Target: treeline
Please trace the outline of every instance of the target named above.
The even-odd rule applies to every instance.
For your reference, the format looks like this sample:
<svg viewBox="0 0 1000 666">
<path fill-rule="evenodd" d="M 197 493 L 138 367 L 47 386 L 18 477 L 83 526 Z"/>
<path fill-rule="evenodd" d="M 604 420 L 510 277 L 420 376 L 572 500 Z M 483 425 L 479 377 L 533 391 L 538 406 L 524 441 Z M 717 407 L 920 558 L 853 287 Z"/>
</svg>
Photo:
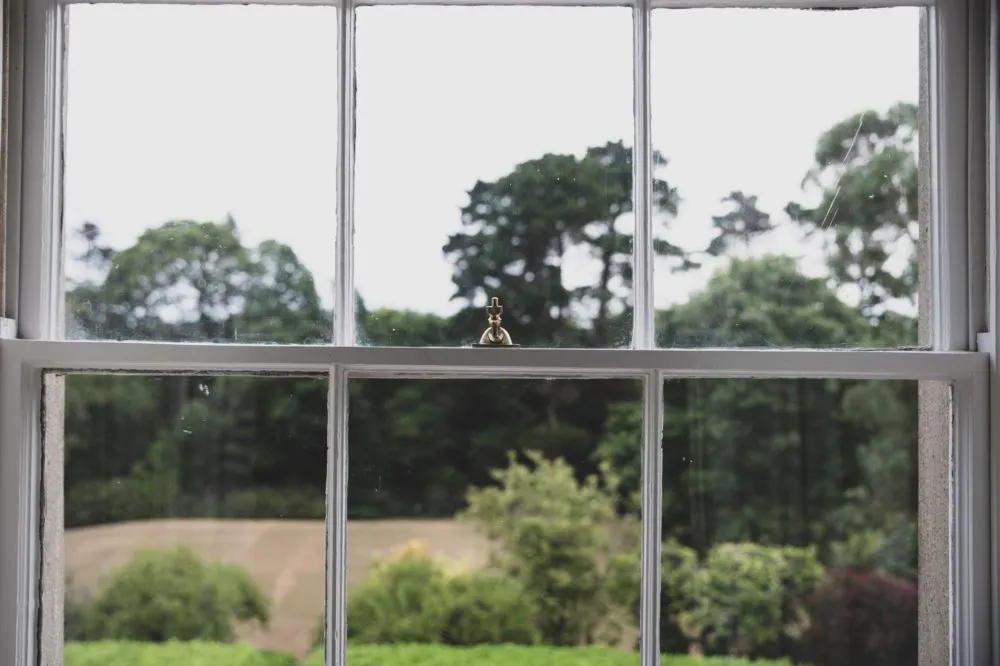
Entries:
<svg viewBox="0 0 1000 666">
<path fill-rule="evenodd" d="M 872 560 L 902 577 L 914 578 L 916 494 L 916 387 L 913 383 L 750 379 L 669 381 L 665 388 L 664 533 L 703 554 L 720 540 L 816 546 L 822 560 Z M 736 191 L 725 201 L 728 211 L 712 219 L 717 237 L 702 251 L 685 250 L 659 238 L 654 249 L 673 270 L 685 270 L 759 246 L 775 229 L 788 226 L 827 242 L 827 277 L 807 278 L 793 258 L 771 255 L 726 261 L 701 291 L 679 306 L 656 313 L 659 344 L 682 346 L 894 346 L 915 343 L 916 321 L 894 305 L 916 300 L 916 207 L 915 108 L 902 103 L 884 114 L 869 112 L 846 119 L 821 137 L 807 187 L 817 206 L 789 205 L 780 221 L 758 209 L 755 197 Z M 211 516 L 316 518 L 323 516 L 326 467 L 326 391 L 325 378 L 73 376 L 66 381 L 66 520 L 69 527 L 166 516 Z M 496 182 L 476 182 L 462 215 L 463 228 L 442 249 L 454 266 L 455 298 L 465 306 L 453 317 L 406 311 L 369 310 L 359 296 L 357 330 L 366 345 L 468 345 L 483 329 L 482 299 L 491 294 L 503 297 L 506 323 L 523 346 L 618 347 L 630 331 L 631 237 L 614 224 L 631 210 L 631 150 L 616 142 L 576 155 L 548 155 L 524 163 Z M 607 461 L 621 474 L 621 510 L 634 502 L 640 476 L 641 394 L 637 383 L 623 380 L 359 380 L 351 383 L 348 515 L 355 518 L 453 515 L 464 504 L 466 489 L 491 483 L 489 470 L 504 465 L 508 451 L 534 450 L 565 459 L 582 479 Z M 333 314 L 322 307 L 312 277 L 290 248 L 273 241 L 247 247 L 232 219 L 221 222 L 174 221 L 144 232 L 133 246 L 119 250 L 104 246 L 98 225 L 86 223 L 78 231 L 87 248 L 80 258 L 93 278 L 71 285 L 67 306 L 69 335 L 83 338 L 307 343 L 329 341 Z M 569 287 L 560 272 L 563 258 L 584 248 L 598 263 L 591 287 Z M 668 224 L 683 202 L 666 180 L 655 180 L 656 215 Z"/>
</svg>

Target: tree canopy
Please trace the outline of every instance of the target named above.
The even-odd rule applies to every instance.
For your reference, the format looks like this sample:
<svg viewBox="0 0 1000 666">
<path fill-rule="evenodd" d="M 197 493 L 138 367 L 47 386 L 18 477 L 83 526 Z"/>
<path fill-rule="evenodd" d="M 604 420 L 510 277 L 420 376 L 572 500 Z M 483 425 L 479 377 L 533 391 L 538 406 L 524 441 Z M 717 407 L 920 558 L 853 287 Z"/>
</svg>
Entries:
<svg viewBox="0 0 1000 666">
<path fill-rule="evenodd" d="M 664 529 L 703 555 L 716 541 L 745 539 L 773 545 L 816 545 L 824 562 L 862 551 L 905 575 L 914 576 L 915 551 L 910 544 L 916 508 L 916 387 L 909 383 L 750 379 L 670 381 L 665 389 Z M 762 211 L 754 194 L 734 189 L 710 221 L 716 234 L 707 247 L 690 252 L 659 238 L 653 249 L 663 265 L 684 272 L 711 258 L 722 263 L 709 281 L 684 303 L 656 312 L 659 343 L 678 346 L 889 346 L 912 343 L 916 326 L 911 309 L 893 304 L 916 301 L 916 201 L 915 106 L 901 103 L 885 113 L 864 112 L 840 122 L 819 138 L 814 166 L 803 181 L 803 198 L 816 204 L 789 203 L 783 214 Z M 275 377 L 150 377 L 70 376 L 66 384 L 66 519 L 69 526 L 164 516 L 321 517 L 325 508 L 326 388 L 322 379 Z M 367 345 L 466 345 L 482 328 L 481 300 L 499 293 L 522 345 L 608 347 L 627 343 L 631 328 L 632 152 L 619 141 L 571 155 L 548 154 L 521 163 L 496 181 L 473 184 L 457 231 L 441 247 L 453 268 L 457 315 L 369 308 L 358 294 L 358 330 Z M 510 450 L 564 459 L 582 480 L 607 462 L 620 478 L 620 510 L 630 507 L 640 480 L 641 389 L 629 380 L 398 380 L 352 380 L 350 400 L 349 512 L 352 517 L 450 516 L 463 507 L 467 488 L 488 485 Z M 333 313 L 322 305 L 310 273 L 290 247 L 271 240 L 249 246 L 240 236 L 236 219 L 165 221 L 123 249 L 106 246 L 98 222 L 77 230 L 87 249 L 78 259 L 89 276 L 71 285 L 67 295 L 68 330 L 76 338 L 307 343 L 329 340 Z M 787 224 L 826 244 L 826 276 L 808 277 L 794 259 L 779 255 L 729 256 Z M 583 251 L 596 261 L 595 277 L 586 287 L 570 286 L 562 270 L 567 253 Z M 667 180 L 655 179 L 653 205 L 666 230 L 683 201 Z"/>
</svg>

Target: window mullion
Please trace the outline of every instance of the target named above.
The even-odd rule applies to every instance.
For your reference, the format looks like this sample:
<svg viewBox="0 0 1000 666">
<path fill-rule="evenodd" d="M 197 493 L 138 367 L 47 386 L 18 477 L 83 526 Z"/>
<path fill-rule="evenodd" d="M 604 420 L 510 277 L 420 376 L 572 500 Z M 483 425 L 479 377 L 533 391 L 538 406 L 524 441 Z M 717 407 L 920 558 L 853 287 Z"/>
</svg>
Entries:
<svg viewBox="0 0 1000 666">
<path fill-rule="evenodd" d="M 662 496 L 662 482 L 663 380 L 658 372 L 649 372 L 644 378 L 643 435 L 641 516 L 642 524 L 641 588 L 640 611 L 640 666 L 658 666 L 660 659 L 659 651 L 661 564 L 662 540 L 661 536 Z"/>
<path fill-rule="evenodd" d="M 329 666 L 346 666 L 346 606 L 347 566 L 346 532 L 347 528 L 348 423 L 348 381 L 344 365 L 334 365 L 329 373 L 327 435 L 328 444 L 326 490 L 327 499 L 325 524 L 326 534 L 326 567 L 324 665 Z"/>
<path fill-rule="evenodd" d="M 633 185 L 633 207 L 635 230 L 633 240 L 633 293 L 634 301 L 632 346 L 637 349 L 649 349 L 655 346 L 653 283 L 652 182 L 653 174 L 652 143 L 650 129 L 651 108 L 650 93 L 650 30 L 651 8 L 649 0 L 638 0 L 633 8 L 633 45 L 634 145 L 632 165 Z"/>
<path fill-rule="evenodd" d="M 353 0 L 342 0 L 338 13 L 337 89 L 338 101 L 337 189 L 337 205 L 335 265 L 334 326 L 333 341 L 335 345 L 347 346 L 355 344 L 354 295 L 354 145 L 356 121 L 355 94 L 355 4 Z"/>
<path fill-rule="evenodd" d="M 961 350 L 970 348 L 969 258 L 968 237 L 969 208 L 968 187 L 970 170 L 968 146 L 969 81 L 968 42 L 970 38 L 968 6 L 966 2 L 945 2 L 932 9 L 929 24 L 929 96 L 931 165 L 930 170 L 930 192 L 932 212 L 930 221 L 933 347 L 942 350 Z"/>
<path fill-rule="evenodd" d="M 22 201 L 19 219 L 12 222 L 20 227 L 20 243 L 15 270 L 19 272 L 18 321 L 20 337 L 36 339 L 52 339 L 60 336 L 62 313 L 62 242 L 61 233 L 64 40 L 64 8 L 53 0 L 27 1 L 26 14 L 22 141 L 23 152 L 20 176 Z"/>
</svg>

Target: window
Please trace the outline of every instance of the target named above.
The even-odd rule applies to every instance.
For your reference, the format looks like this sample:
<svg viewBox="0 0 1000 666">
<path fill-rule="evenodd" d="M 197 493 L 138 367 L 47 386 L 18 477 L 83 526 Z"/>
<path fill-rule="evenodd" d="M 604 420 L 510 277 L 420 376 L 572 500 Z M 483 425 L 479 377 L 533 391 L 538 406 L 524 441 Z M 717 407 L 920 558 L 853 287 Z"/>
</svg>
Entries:
<svg viewBox="0 0 1000 666">
<path fill-rule="evenodd" d="M 993 147 L 978 140 L 995 120 L 995 61 L 985 2 L 714 1 L 465 2 L 143 3 L 14 0 L 10 37 L 5 312 L 0 361 L 0 665 L 268 660 L 290 664 L 570 662 L 590 654 L 599 662 L 667 666 L 688 653 L 832 666 L 853 663 L 977 666 L 995 661 L 997 628 L 991 402 L 996 325 Z"/>
</svg>

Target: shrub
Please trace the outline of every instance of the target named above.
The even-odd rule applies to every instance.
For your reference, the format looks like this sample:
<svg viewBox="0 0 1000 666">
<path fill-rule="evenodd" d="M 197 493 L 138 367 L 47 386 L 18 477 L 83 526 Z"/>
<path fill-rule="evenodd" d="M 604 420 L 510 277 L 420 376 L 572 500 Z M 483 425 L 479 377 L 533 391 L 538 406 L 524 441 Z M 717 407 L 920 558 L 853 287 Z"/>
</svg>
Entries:
<svg viewBox="0 0 1000 666">
<path fill-rule="evenodd" d="M 446 587 L 447 609 L 444 625 L 441 632 L 442 642 L 454 645 L 509 644 L 532 645 L 539 641 L 536 627 L 537 614 L 523 588 L 517 583 L 488 572 L 479 572 L 454 576 L 448 580 Z"/>
<path fill-rule="evenodd" d="M 440 645 L 349 645 L 347 647 L 347 663 L 368 666 L 622 666 L 636 666 L 639 658 L 635 652 L 597 646 L 577 647 L 528 646 L 494 646 L 460 647 Z M 788 666 L 788 661 L 749 661 L 731 658 L 702 658 L 685 655 L 662 655 L 660 666 Z M 317 650 L 309 657 L 303 666 L 323 666 L 323 650 Z"/>
<path fill-rule="evenodd" d="M 838 568 L 829 570 L 826 581 L 808 597 L 806 607 L 812 622 L 802 642 L 801 659 L 816 666 L 853 666 L 857 664 L 878 664 L 882 666 L 911 666 L 917 662 L 918 637 L 917 630 L 917 589 L 910 583 L 881 574 Z"/>
<path fill-rule="evenodd" d="M 391 557 L 374 560 L 367 577 L 348 597 L 347 633 L 349 638 L 365 643 L 383 643 L 406 642 L 416 643 L 437 642 L 446 613 L 445 585 L 447 574 L 443 563 L 429 556 L 420 544 L 412 543 Z"/>
<path fill-rule="evenodd" d="M 862 571 L 880 572 L 899 579 L 915 582 L 917 577 L 917 539 L 916 526 L 913 521 L 906 521 L 891 530 L 866 529 L 853 532 L 843 540 L 832 544 L 832 563 L 837 566 Z"/>
<path fill-rule="evenodd" d="M 268 601 L 244 568 L 230 565 L 202 563 L 188 548 L 179 548 L 163 551 L 145 550 L 136 552 L 131 560 L 114 571 L 107 585 L 97 594 L 87 612 L 85 633 L 88 637 L 156 642 L 179 640 L 233 641 L 236 623 L 256 620 L 266 625 L 268 618 Z"/>
<path fill-rule="evenodd" d="M 374 560 L 370 574 L 348 597 L 348 638 L 361 643 L 446 643 L 464 645 L 503 643 L 536 643 L 535 625 L 537 616 L 522 588 L 517 583 L 490 573 L 452 570 L 442 561 L 429 556 L 421 544 L 415 543 L 386 558 Z M 323 621 L 321 616 L 314 634 L 314 645 L 322 645 Z"/>
<path fill-rule="evenodd" d="M 680 544 L 675 540 L 671 539 L 663 543 L 661 551 L 661 586 L 660 651 L 664 653 L 686 652 L 691 641 L 684 635 L 678 624 L 678 617 L 688 605 L 686 589 L 698 569 L 697 555 L 694 550 Z M 616 554 L 609 559 L 609 592 L 616 603 L 628 609 L 634 624 L 638 624 L 640 612 L 641 576 L 641 555 L 637 546 L 628 552 Z"/>
<path fill-rule="evenodd" d="M 102 641 L 90 643 L 67 643 L 64 647 L 64 666 L 135 666 L 140 664 L 144 666 L 277 666 L 276 662 L 269 662 L 262 654 L 249 645 L 244 644 L 226 645 L 218 643 L 192 642 L 141 643 L 135 642 Z"/>
<path fill-rule="evenodd" d="M 577 481 L 573 468 L 562 459 L 546 460 L 538 452 L 527 452 L 530 466 L 518 462 L 514 454 L 509 454 L 508 468 L 492 471 L 498 486 L 470 489 L 467 495 L 468 508 L 459 517 L 470 521 L 498 547 L 490 564 L 504 576 L 521 583 L 538 612 L 538 625 L 542 641 L 552 645 L 572 645 L 595 642 L 597 632 L 608 619 L 613 600 L 608 593 L 609 576 L 607 565 L 614 551 L 608 529 L 615 519 L 617 483 L 602 465 L 603 478 L 589 477 L 581 484 Z"/>
<path fill-rule="evenodd" d="M 75 582 L 71 574 L 67 573 L 65 578 L 64 597 L 64 641 L 77 641 L 86 639 L 86 622 L 91 600 L 89 592 Z"/>
<path fill-rule="evenodd" d="M 810 623 L 804 607 L 804 595 L 822 580 L 823 571 L 813 548 L 770 547 L 752 543 L 727 543 L 713 547 L 702 566 L 687 580 L 683 582 L 685 598 L 678 614 L 678 623 L 689 638 L 700 643 L 704 652 L 712 654 L 729 654 L 754 657 L 787 653 L 789 646 L 801 636 Z"/>
</svg>

